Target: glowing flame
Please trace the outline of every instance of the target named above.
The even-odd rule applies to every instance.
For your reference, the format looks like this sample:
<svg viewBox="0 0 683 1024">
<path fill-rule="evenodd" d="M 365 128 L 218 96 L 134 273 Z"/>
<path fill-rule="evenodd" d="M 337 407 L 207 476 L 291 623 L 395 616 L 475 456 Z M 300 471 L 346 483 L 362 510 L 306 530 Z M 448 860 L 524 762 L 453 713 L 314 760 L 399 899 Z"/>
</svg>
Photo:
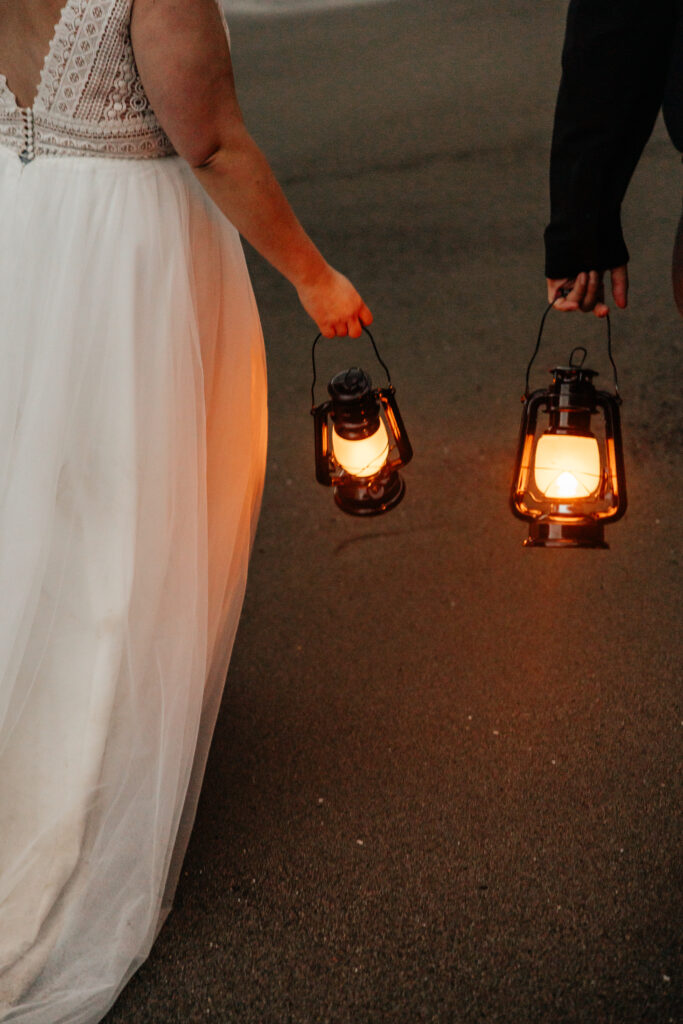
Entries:
<svg viewBox="0 0 683 1024">
<path fill-rule="evenodd" d="M 576 497 L 579 489 L 579 485 L 575 476 L 567 471 L 563 471 L 556 479 L 553 486 L 560 496 L 569 498 Z"/>
</svg>

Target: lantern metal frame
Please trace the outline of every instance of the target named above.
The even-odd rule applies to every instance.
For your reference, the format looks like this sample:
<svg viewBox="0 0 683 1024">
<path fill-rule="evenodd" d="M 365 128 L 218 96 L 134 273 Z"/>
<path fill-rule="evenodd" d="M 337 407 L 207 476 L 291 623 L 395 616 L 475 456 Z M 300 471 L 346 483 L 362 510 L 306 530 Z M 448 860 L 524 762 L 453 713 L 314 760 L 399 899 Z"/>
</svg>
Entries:
<svg viewBox="0 0 683 1024">
<path fill-rule="evenodd" d="M 363 325 L 363 330 L 370 340 L 375 355 L 387 376 L 387 385 L 373 388 L 370 378 L 360 368 L 352 367 L 345 371 L 346 375 L 355 372 L 362 374 L 369 386 L 357 399 L 360 424 L 351 435 L 359 439 L 372 434 L 362 425 L 383 418 L 388 429 L 389 456 L 377 473 L 366 477 L 355 476 L 339 465 L 333 452 L 330 423 L 335 424 L 334 382 L 344 376 L 344 372 L 336 375 L 328 385 L 330 399 L 315 406 L 315 390 L 317 381 L 316 348 L 324 335 L 318 334 L 314 340 L 311 353 L 313 373 L 311 392 L 311 414 L 314 419 L 315 456 L 316 478 L 321 485 L 334 488 L 335 502 L 342 511 L 353 516 L 375 516 L 390 510 L 401 501 L 405 493 L 405 483 L 397 471 L 411 460 L 413 451 L 395 396 L 395 390 L 388 367 L 381 357 L 372 333 Z"/>
<path fill-rule="evenodd" d="M 627 507 L 627 498 L 620 416 L 621 396 L 619 390 L 617 368 L 613 358 L 610 319 L 606 316 L 608 356 L 613 369 L 614 393 L 596 389 L 592 381 L 598 373 L 583 366 L 587 353 L 583 346 L 576 347 L 571 353 L 568 366 L 552 368 L 552 386 L 529 392 L 530 372 L 539 350 L 546 318 L 562 292 L 558 293 L 542 315 L 535 349 L 527 368 L 522 415 L 510 499 L 512 513 L 529 524 L 529 535 L 524 544 L 531 547 L 564 547 L 609 548 L 604 539 L 604 526 L 623 517 Z M 549 416 L 550 429 L 544 433 L 594 438 L 601 449 L 599 485 L 588 497 L 549 498 L 533 492 L 534 461 L 538 440 L 537 434 L 538 416 L 542 412 Z M 591 417 L 598 413 L 602 414 L 603 436 L 602 445 L 591 429 Z"/>
</svg>

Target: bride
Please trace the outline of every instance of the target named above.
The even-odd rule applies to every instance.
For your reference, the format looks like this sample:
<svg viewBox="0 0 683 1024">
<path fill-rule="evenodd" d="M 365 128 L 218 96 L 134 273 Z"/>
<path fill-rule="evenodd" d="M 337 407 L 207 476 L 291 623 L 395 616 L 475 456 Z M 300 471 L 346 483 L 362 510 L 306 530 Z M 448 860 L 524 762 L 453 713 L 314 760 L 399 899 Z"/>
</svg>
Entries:
<svg viewBox="0 0 683 1024">
<path fill-rule="evenodd" d="M 266 436 L 266 383 L 262 337 L 238 231 L 293 283 L 303 305 L 325 336 L 359 335 L 372 316 L 351 283 L 327 264 L 292 213 L 266 161 L 246 131 L 235 95 L 226 30 L 216 0 L 4 0 L 0 6 L 0 531 L 0 1020 L 30 1024 L 95 1024 L 148 953 L 169 906 L 187 841 L 240 610 L 263 482 Z"/>
</svg>

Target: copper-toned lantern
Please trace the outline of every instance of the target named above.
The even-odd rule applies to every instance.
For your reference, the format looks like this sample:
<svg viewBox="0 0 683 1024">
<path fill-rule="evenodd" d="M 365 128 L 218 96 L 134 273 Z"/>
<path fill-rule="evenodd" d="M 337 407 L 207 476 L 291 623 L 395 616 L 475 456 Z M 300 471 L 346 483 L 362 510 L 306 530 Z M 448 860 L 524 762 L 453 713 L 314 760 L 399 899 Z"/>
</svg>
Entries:
<svg viewBox="0 0 683 1024">
<path fill-rule="evenodd" d="M 610 324 L 607 316 L 608 352 L 614 371 L 615 393 L 595 389 L 593 380 L 597 373 L 583 365 L 587 353 L 584 347 L 574 348 L 567 366 L 552 368 L 552 385 L 529 393 L 529 373 L 539 348 L 545 318 L 552 307 L 552 302 L 542 318 L 536 349 L 527 369 L 521 426 L 511 494 L 511 505 L 514 515 L 530 523 L 526 546 L 606 548 L 604 526 L 621 518 L 626 510 L 627 502 L 619 408 L 621 403 L 615 363 L 612 357 Z"/>
<path fill-rule="evenodd" d="M 378 360 L 386 372 L 388 385 L 375 389 L 366 371 L 354 366 L 336 374 L 328 384 L 329 400 L 315 406 L 316 367 L 315 362 L 315 347 L 323 335 L 318 335 L 314 341 L 312 355 L 313 366 L 312 405 L 311 412 L 314 418 L 316 478 L 323 485 L 333 487 L 336 504 L 346 513 L 358 516 L 376 515 L 387 511 L 399 503 L 405 493 L 405 485 L 398 471 L 410 461 L 413 453 L 396 400 L 388 369 L 380 357 L 372 334 L 365 328 Z"/>
</svg>

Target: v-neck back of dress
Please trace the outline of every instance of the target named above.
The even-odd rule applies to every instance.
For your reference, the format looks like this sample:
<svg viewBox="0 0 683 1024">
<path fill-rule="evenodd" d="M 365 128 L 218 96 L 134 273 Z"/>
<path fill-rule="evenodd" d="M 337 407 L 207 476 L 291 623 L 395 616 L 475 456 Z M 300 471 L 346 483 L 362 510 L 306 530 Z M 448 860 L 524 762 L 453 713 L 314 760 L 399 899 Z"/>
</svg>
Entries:
<svg viewBox="0 0 683 1024">
<path fill-rule="evenodd" d="M 170 155 L 175 152 L 150 106 L 136 66 L 130 36 L 130 17 L 133 0 L 66 0 L 55 28 L 31 108 L 20 108 L 4 76 L 0 74 L 0 145 L 13 149 L 25 164 L 39 156 L 93 156 L 144 158 Z"/>
<path fill-rule="evenodd" d="M 28 111 L 32 111 L 38 97 L 46 67 L 50 63 L 52 51 L 61 27 L 62 20 L 68 12 L 71 0 L 60 0 L 56 21 L 53 17 L 51 32 L 48 42 L 42 49 L 43 56 L 38 71 L 37 83 L 33 88 L 33 98 L 30 104 L 20 104 L 15 94 L 9 84 L 7 76 L 3 74 L 3 70 L 0 66 L 0 92 L 5 92 L 18 108 Z"/>
</svg>

